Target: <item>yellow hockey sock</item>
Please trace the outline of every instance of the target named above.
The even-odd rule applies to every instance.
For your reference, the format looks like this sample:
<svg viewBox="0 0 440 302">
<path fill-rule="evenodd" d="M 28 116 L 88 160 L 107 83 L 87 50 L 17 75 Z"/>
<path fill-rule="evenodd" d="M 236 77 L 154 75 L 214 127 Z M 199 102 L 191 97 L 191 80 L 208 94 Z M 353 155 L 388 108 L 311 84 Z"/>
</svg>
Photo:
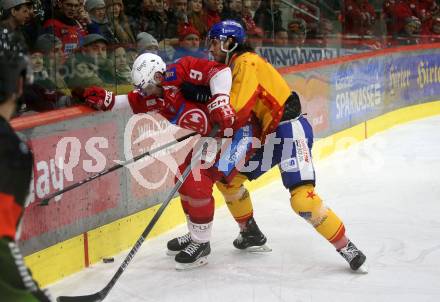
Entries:
<svg viewBox="0 0 440 302">
<path fill-rule="evenodd" d="M 345 228 L 343 223 L 335 213 L 324 205 L 321 199 L 314 191 L 314 187 L 311 183 L 306 185 L 303 185 L 296 188 L 291 191 L 291 206 L 294 211 L 308 222 L 325 238 L 332 243 L 336 242 L 344 236 L 345 232 Z"/>
<path fill-rule="evenodd" d="M 247 178 L 241 174 L 237 174 L 229 184 L 224 184 L 220 182 L 216 183 L 217 187 L 223 195 L 229 210 L 236 221 L 240 224 L 246 223 L 253 215 L 253 209 L 251 199 L 248 190 L 244 187 L 243 183 Z"/>
</svg>

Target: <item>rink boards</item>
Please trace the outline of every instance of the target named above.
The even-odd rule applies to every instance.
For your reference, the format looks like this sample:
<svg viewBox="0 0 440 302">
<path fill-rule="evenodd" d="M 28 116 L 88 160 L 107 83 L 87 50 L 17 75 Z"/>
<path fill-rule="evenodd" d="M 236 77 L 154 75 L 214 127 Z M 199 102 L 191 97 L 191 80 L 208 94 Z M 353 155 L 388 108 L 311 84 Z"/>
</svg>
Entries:
<svg viewBox="0 0 440 302">
<path fill-rule="evenodd" d="M 51 123 L 40 117 L 42 121 L 29 123 L 33 127 L 26 127 L 26 117 L 15 122 L 30 142 L 36 155 L 35 177 L 30 206 L 26 210 L 21 245 L 26 256 L 26 261 L 32 269 L 37 280 L 44 286 L 82 269 L 106 257 L 131 247 L 157 209 L 159 203 L 173 182 L 169 176 L 161 187 L 150 190 L 140 188 L 126 169 L 116 172 L 78 190 L 64 195 L 46 208 L 37 207 L 38 199 L 87 176 L 95 168 L 95 173 L 114 164 L 113 159 L 125 159 L 124 132 L 130 117 L 130 113 L 92 113 L 86 109 L 78 110 L 68 109 L 50 113 Z M 283 69 L 284 76 L 294 90 L 300 94 L 304 110 L 313 126 L 316 136 L 314 151 L 315 160 L 319 160 L 338 150 L 349 146 L 397 124 L 440 113 L 440 73 L 438 69 L 440 58 L 434 46 L 422 48 L 404 47 L 399 52 L 388 50 L 369 54 L 355 55 L 347 58 Z M 55 150 L 64 137 L 74 138 L 64 143 L 74 150 L 78 150 L 78 164 L 71 169 L 71 175 L 67 175 L 57 167 Z M 150 236 L 155 236 L 185 221 L 178 200 L 173 200 Z M 169 130 L 165 122 L 153 125 L 148 121 L 137 125 L 131 137 L 132 143 L 143 133 L 153 134 L 162 131 L 170 131 L 182 136 L 185 132 L 178 129 Z M 250 184 L 251 190 L 267 184 L 278 177 L 278 171 L 274 168 L 261 179 Z M 166 167 L 156 162 L 143 171 L 144 175 L 165 173 Z M 181 144 L 171 156 L 182 159 L 192 144 Z M 99 159 L 91 156 L 95 147 L 108 161 L 100 166 Z M 142 147 L 132 148 L 133 154 L 149 148 L 152 142 L 147 140 Z M 216 192 L 217 207 L 224 203 Z M 52 118 L 60 113 L 60 119 Z"/>
</svg>

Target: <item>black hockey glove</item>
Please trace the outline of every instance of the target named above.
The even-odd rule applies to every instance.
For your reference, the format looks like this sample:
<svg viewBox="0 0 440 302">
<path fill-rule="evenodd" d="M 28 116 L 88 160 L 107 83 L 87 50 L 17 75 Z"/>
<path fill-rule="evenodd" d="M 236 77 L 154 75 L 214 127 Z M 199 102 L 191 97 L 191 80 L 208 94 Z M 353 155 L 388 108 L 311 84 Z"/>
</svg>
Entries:
<svg viewBox="0 0 440 302">
<path fill-rule="evenodd" d="M 211 94 L 210 87 L 208 86 L 197 85 L 186 82 L 181 83 L 181 91 L 183 95 L 186 100 L 193 101 L 198 103 L 207 104 L 211 98 Z"/>
<path fill-rule="evenodd" d="M 290 96 L 289 96 L 284 105 L 284 112 L 281 121 L 290 120 L 296 118 L 301 114 L 301 105 L 299 97 L 297 93 L 293 91 L 292 92 Z"/>
</svg>

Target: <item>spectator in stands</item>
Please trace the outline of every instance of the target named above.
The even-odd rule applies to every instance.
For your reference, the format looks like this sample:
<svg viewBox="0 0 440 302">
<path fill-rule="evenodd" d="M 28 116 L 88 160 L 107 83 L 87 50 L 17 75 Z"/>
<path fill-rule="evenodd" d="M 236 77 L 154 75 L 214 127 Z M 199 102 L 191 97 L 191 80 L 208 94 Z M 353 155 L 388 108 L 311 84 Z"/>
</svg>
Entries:
<svg viewBox="0 0 440 302">
<path fill-rule="evenodd" d="M 167 13 L 165 9 L 164 0 L 142 0 L 140 11 L 132 16 L 130 20 L 133 30 L 137 33 L 142 32 L 146 32 L 156 37 L 160 41 L 167 37 L 166 29 L 168 26 L 168 18 Z"/>
<path fill-rule="evenodd" d="M 429 32 L 424 33 L 426 34 L 426 35 L 424 39 L 425 42 L 430 43 L 436 43 L 440 42 L 440 17 L 435 17 L 437 18 L 432 18 L 430 23 Z"/>
<path fill-rule="evenodd" d="M 166 45 L 162 43 L 161 47 L 156 39 L 151 35 L 145 32 L 142 32 L 137 35 L 137 55 L 135 56 L 145 53 L 151 53 L 159 55 L 165 62 L 171 62 L 174 56 L 175 51 L 176 51 L 174 47 Z M 127 58 L 128 56 L 130 54 L 127 54 Z M 136 57 L 132 58 L 135 59 Z"/>
<path fill-rule="evenodd" d="M 405 20 L 405 25 L 402 32 L 400 32 L 397 38 L 399 42 L 400 45 L 409 45 L 416 44 L 420 43 L 420 37 L 421 23 L 420 19 L 414 16 L 411 16 Z"/>
<path fill-rule="evenodd" d="M 26 110 L 29 110 L 41 112 L 69 106 L 76 103 L 72 96 L 66 95 L 67 87 L 59 70 L 63 67 L 64 57 L 61 40 L 52 34 L 43 34 L 36 39 L 35 47 L 31 52 L 30 60 L 34 77 L 34 84 L 25 86 L 24 95 Z"/>
<path fill-rule="evenodd" d="M 114 60 L 116 76 L 116 84 L 130 84 L 131 82 L 131 69 L 128 63 L 125 49 L 121 46 L 118 46 L 114 51 L 114 56 L 115 60 Z"/>
<path fill-rule="evenodd" d="M 435 1 L 431 0 L 421 1 L 423 8 L 426 12 L 426 17 L 420 21 L 422 21 L 422 25 L 420 33 L 421 33 L 421 38 L 423 43 L 429 43 L 440 42 L 439 38 L 440 20 L 440 7 Z"/>
<path fill-rule="evenodd" d="M 257 26 L 263 29 L 266 38 L 274 39 L 274 35 L 276 31 L 282 27 L 282 13 L 279 8 L 280 0 L 263 0 L 260 6 L 255 13 L 254 20 Z"/>
<path fill-rule="evenodd" d="M 286 47 L 289 45 L 289 41 L 288 34 L 287 30 L 283 28 L 279 28 L 275 33 L 274 47 L 275 46 L 282 47 Z"/>
<path fill-rule="evenodd" d="M 80 0 L 80 5 L 79 9 L 78 9 L 75 17 L 82 27 L 86 29 L 89 34 L 90 32 L 91 20 L 89 15 L 85 9 L 85 0 Z"/>
<path fill-rule="evenodd" d="M 125 48 L 126 53 L 126 57 L 128 66 L 133 66 L 133 64 L 138 55 L 137 49 L 133 47 L 130 46 Z"/>
<path fill-rule="evenodd" d="M 420 16 L 422 24 L 420 33 L 422 36 L 422 43 L 431 43 L 438 38 L 430 39 L 429 35 L 433 33 L 432 28 L 436 18 L 440 17 L 440 6 L 433 0 L 420 0 L 421 12 Z"/>
<path fill-rule="evenodd" d="M 407 21 L 412 16 L 417 17 L 410 5 L 410 1 L 409 3 L 408 0 L 385 0 L 383 6 L 383 10 L 385 21 L 387 25 L 387 35 L 390 37 L 387 39 L 393 39 L 404 32 L 404 28 Z M 395 42 L 391 42 L 391 44 Z"/>
<path fill-rule="evenodd" d="M 261 3 L 261 0 L 251 0 L 250 11 L 252 18 L 254 18 L 256 10 L 260 7 Z"/>
<path fill-rule="evenodd" d="M 176 50 L 173 60 L 186 56 L 190 56 L 200 58 L 207 58 L 207 53 L 203 52 L 200 48 L 200 33 L 193 26 L 189 25 L 182 28 L 179 33 L 179 46 Z"/>
<path fill-rule="evenodd" d="M 65 57 L 62 46 L 62 41 L 57 37 L 52 34 L 44 34 L 39 36 L 37 40 L 34 48 L 34 52 L 38 54 L 42 54 L 44 56 L 43 61 L 43 72 L 39 74 L 35 74 L 35 83 L 39 84 L 46 88 L 57 90 L 66 89 L 67 87 L 62 74 L 61 74 L 65 60 Z"/>
<path fill-rule="evenodd" d="M 104 0 L 87 0 L 85 4 L 85 10 L 89 15 L 91 23 L 89 24 L 88 31 L 90 34 L 94 33 L 99 34 L 105 38 L 110 44 L 117 44 L 118 42 L 117 38 L 116 38 L 111 26 L 106 15 L 106 5 Z"/>
<path fill-rule="evenodd" d="M 263 30 L 255 24 L 255 23 L 252 16 L 252 1 L 250 0 L 243 0 L 242 13 L 242 22 L 246 30 L 247 35 L 263 38 L 264 36 Z"/>
<path fill-rule="evenodd" d="M 44 67 L 44 54 L 36 50 L 35 51 L 31 51 L 30 58 L 30 62 L 32 69 L 33 74 L 34 82 L 39 80 L 40 79 L 44 79 L 48 78 L 48 74 Z"/>
<path fill-rule="evenodd" d="M 307 26 L 306 22 L 302 19 L 298 18 L 295 18 L 289 22 L 288 27 L 288 33 L 289 45 L 294 46 L 301 46 L 305 43 L 307 35 Z"/>
<path fill-rule="evenodd" d="M 318 24 L 318 29 L 316 35 L 311 39 L 310 40 L 307 36 L 306 43 L 306 44 L 315 45 L 313 46 L 322 47 L 326 47 L 331 37 L 331 35 L 335 35 L 335 31 L 333 25 L 333 24 L 329 19 L 323 18 L 322 18 Z M 366 39 L 363 39 L 362 42 L 366 41 Z"/>
<path fill-rule="evenodd" d="M 224 20 L 228 19 L 236 21 L 242 25 L 244 26 L 242 19 L 242 10 L 243 6 L 242 4 L 242 0 L 227 0 L 227 4 L 221 15 L 221 19 Z"/>
<path fill-rule="evenodd" d="M 166 38 L 172 39 L 178 37 L 181 29 L 189 24 L 188 11 L 188 0 L 171 0 L 171 7 L 168 11 L 168 19 L 169 21 L 167 25 L 166 34 Z M 176 40 L 167 42 L 172 45 L 177 47 L 178 43 L 177 38 Z"/>
<path fill-rule="evenodd" d="M 137 36 L 137 51 L 139 55 L 145 53 L 149 53 L 158 54 L 159 50 L 159 46 L 158 42 L 151 34 L 144 32 L 139 32 Z"/>
<path fill-rule="evenodd" d="M 383 4 L 382 5 L 382 18 L 384 19 L 386 26 L 386 35 L 391 35 L 395 34 L 395 23 L 394 23 L 396 4 L 396 0 L 384 0 Z"/>
<path fill-rule="evenodd" d="M 105 0 L 106 8 L 106 12 L 109 23 L 116 39 L 118 43 L 129 44 L 135 44 L 135 38 L 130 26 L 128 19 L 124 12 L 124 6 L 122 0 Z"/>
<path fill-rule="evenodd" d="M 307 35 L 308 39 L 314 39 L 317 37 L 319 29 L 319 24 L 320 20 L 315 19 L 318 15 L 317 6 L 318 8 L 319 4 L 317 0 L 308 0 L 308 2 L 298 3 L 298 7 L 309 14 L 306 14 L 299 10 L 294 9 L 293 14 L 293 19 L 301 19 L 305 21 L 307 31 Z M 321 17 L 322 20 L 322 16 Z"/>
<path fill-rule="evenodd" d="M 362 36 L 369 35 L 373 35 L 373 27 L 376 21 L 375 11 L 373 6 L 369 2 L 368 0 L 346 0 L 343 12 L 343 34 L 348 35 Z"/>
<path fill-rule="evenodd" d="M 156 37 L 158 41 L 163 41 L 164 39 L 177 38 L 166 44 L 173 44 L 177 45 L 178 40 L 177 37 L 177 24 L 169 24 L 172 23 L 177 23 L 172 19 L 169 18 L 173 16 L 169 14 L 165 0 L 142 0 L 141 11 L 133 15 L 131 19 L 131 23 L 136 33 L 142 32 L 146 32 Z"/>
<path fill-rule="evenodd" d="M 83 45 L 75 55 L 70 57 L 66 63 L 67 73 L 65 76 L 65 80 L 71 89 L 84 88 L 91 86 L 101 86 L 114 83 L 114 66 L 111 61 L 107 59 L 107 47 L 108 43 L 105 38 L 97 34 L 90 34 L 84 37 Z"/>
<path fill-rule="evenodd" d="M 70 55 L 75 49 L 79 47 L 83 38 L 87 33 L 85 29 L 80 24 L 76 19 L 79 10 L 81 5 L 79 0 L 59 0 L 57 7 L 53 16 L 54 17 L 45 21 L 44 26 L 47 33 L 51 33 L 60 39 L 63 45 L 63 51 L 66 55 Z"/>
<path fill-rule="evenodd" d="M 219 7 L 222 2 L 222 0 L 204 0 L 205 2 L 205 9 L 207 17 L 206 24 L 208 29 L 212 27 L 212 25 L 221 21 L 221 18 L 219 12 Z"/>
<path fill-rule="evenodd" d="M 6 28 L 10 32 L 14 32 L 16 38 L 20 40 L 20 44 L 24 46 L 29 46 L 29 41 L 27 41 L 23 33 L 23 26 L 31 21 L 32 17 L 32 0 L 1 0 L 1 8 L 3 9 L 3 13 L 2 18 L 0 22 L 0 28 Z"/>
<path fill-rule="evenodd" d="M 223 0 L 220 0 L 219 2 L 218 0 L 217 11 L 220 17 L 222 15 L 224 8 L 224 4 Z"/>
<path fill-rule="evenodd" d="M 203 1 L 201 0 L 190 0 L 189 3 L 189 8 L 188 13 L 189 23 L 197 29 L 200 34 L 202 38 L 205 37 L 209 29 L 207 25 L 207 16 L 205 11 L 203 8 Z"/>
</svg>

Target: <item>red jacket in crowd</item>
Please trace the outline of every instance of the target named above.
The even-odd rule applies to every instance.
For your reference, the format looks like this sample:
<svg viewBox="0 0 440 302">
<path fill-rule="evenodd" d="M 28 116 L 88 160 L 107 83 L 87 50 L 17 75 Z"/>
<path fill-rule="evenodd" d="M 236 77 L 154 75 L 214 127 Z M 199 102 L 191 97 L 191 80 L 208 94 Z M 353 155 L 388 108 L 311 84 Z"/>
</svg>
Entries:
<svg viewBox="0 0 440 302">
<path fill-rule="evenodd" d="M 88 33 L 81 27 L 79 23 L 74 24 L 76 25 L 71 25 L 64 23 L 60 20 L 56 19 L 49 19 L 44 23 L 43 27 L 50 30 L 54 35 L 60 39 L 63 45 L 63 52 L 66 54 L 71 54 L 74 50 L 80 46 L 82 38 Z"/>
<path fill-rule="evenodd" d="M 368 35 L 372 34 L 372 27 L 376 20 L 376 16 L 374 8 L 367 0 L 346 0 L 344 6 L 342 18 L 343 22 L 343 34 L 364 35 Z"/>
</svg>

